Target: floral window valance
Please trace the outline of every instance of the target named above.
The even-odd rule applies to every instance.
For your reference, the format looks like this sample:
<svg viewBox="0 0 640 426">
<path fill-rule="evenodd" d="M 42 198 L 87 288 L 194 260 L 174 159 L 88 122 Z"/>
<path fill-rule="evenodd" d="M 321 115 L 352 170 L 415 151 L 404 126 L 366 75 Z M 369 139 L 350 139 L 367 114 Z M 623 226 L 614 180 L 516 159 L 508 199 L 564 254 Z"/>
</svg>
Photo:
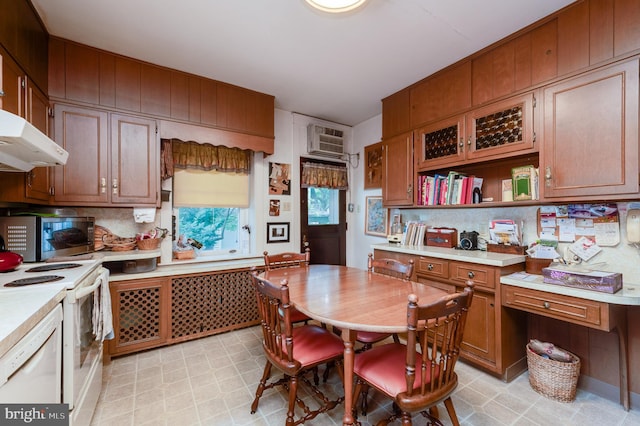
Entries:
<svg viewBox="0 0 640 426">
<path fill-rule="evenodd" d="M 344 190 L 348 189 L 348 172 L 346 166 L 336 166 L 307 162 L 303 164 L 301 183 L 302 188 L 314 187 Z"/>
<path fill-rule="evenodd" d="M 161 139 L 161 175 L 163 180 L 174 176 L 174 168 L 183 169 L 195 169 L 209 171 L 214 170 L 219 172 L 249 174 L 252 155 L 252 151 L 235 148 L 229 148 L 222 146 L 216 146 L 209 144 L 202 144 L 191 141 L 186 142 L 176 139 Z"/>
</svg>

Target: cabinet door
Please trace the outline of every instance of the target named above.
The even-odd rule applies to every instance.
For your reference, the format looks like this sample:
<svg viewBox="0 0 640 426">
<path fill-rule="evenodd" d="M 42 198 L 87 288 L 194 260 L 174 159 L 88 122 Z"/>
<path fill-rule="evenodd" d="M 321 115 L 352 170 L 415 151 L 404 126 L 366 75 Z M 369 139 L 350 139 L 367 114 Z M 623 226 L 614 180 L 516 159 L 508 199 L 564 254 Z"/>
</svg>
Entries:
<svg viewBox="0 0 640 426">
<path fill-rule="evenodd" d="M 27 82 L 26 89 L 26 119 L 46 135 L 49 135 L 49 102 L 46 96 L 35 86 Z M 51 178 L 52 169 L 48 167 L 36 167 L 26 174 L 26 182 L 25 195 L 27 199 L 49 202 L 52 181 Z"/>
<path fill-rule="evenodd" d="M 543 196 L 547 198 L 610 196 L 638 193 L 638 100 L 639 96 L 638 81 L 638 59 L 591 72 L 553 85 L 544 90 L 544 157 L 540 167 L 545 179 L 541 183 Z"/>
<path fill-rule="evenodd" d="M 110 284 L 110 289 L 112 302 L 113 322 L 115 338 L 109 341 L 109 351 L 111 355 L 129 353 L 162 345 L 168 340 L 169 330 L 169 320 L 170 278 L 158 278 L 121 282 L 114 282 Z"/>
<path fill-rule="evenodd" d="M 111 170 L 110 183 L 111 203 L 116 204 L 156 204 L 159 199 L 157 195 L 159 184 L 159 144 L 156 131 L 156 122 L 153 120 L 125 115 L 111 114 Z"/>
<path fill-rule="evenodd" d="M 467 134 L 465 159 L 470 160 L 491 157 L 500 157 L 504 154 L 511 155 L 516 152 L 521 153 L 531 152 L 534 148 L 534 132 L 533 111 L 535 100 L 533 93 L 529 93 L 489 105 L 485 107 L 476 109 L 467 114 Z"/>
<path fill-rule="evenodd" d="M 382 137 L 385 139 L 410 130 L 411 126 L 410 117 L 411 117 L 410 94 L 410 89 L 405 89 L 382 100 Z"/>
<path fill-rule="evenodd" d="M 432 169 L 438 166 L 459 164 L 464 160 L 465 142 L 465 120 L 464 116 L 458 116 L 437 122 L 416 130 L 415 133 L 415 153 L 416 169 L 421 170 Z"/>
<path fill-rule="evenodd" d="M 382 188 L 383 204 L 386 206 L 397 205 L 413 205 L 413 152 L 412 133 L 406 133 L 390 139 L 383 142 L 383 184 Z"/>
<path fill-rule="evenodd" d="M 480 361 L 488 361 L 489 366 L 494 366 L 497 358 L 496 341 L 496 327 L 495 318 L 496 314 L 495 303 L 495 294 L 475 290 L 472 303 L 469 309 L 467 316 L 461 349 L 463 356 Z"/>
<path fill-rule="evenodd" d="M 54 127 L 55 141 L 71 154 L 65 166 L 55 166 L 54 171 L 55 193 L 54 199 L 57 204 L 72 203 L 86 205 L 105 204 L 109 201 L 108 178 L 108 116 L 106 112 L 98 110 L 60 105 L 55 105 L 54 110 Z"/>
</svg>

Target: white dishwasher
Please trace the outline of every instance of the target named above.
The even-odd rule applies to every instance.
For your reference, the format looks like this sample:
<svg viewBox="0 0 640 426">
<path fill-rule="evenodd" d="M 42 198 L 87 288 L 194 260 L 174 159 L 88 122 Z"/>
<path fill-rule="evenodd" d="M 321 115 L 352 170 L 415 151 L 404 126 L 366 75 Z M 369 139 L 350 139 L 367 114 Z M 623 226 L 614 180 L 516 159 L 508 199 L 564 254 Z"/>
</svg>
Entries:
<svg viewBox="0 0 640 426">
<path fill-rule="evenodd" d="M 0 359 L 0 403 L 61 403 L 62 337 L 62 322 L 63 314 L 61 304 L 58 304 L 51 312 L 32 329 L 26 335 Z"/>
</svg>

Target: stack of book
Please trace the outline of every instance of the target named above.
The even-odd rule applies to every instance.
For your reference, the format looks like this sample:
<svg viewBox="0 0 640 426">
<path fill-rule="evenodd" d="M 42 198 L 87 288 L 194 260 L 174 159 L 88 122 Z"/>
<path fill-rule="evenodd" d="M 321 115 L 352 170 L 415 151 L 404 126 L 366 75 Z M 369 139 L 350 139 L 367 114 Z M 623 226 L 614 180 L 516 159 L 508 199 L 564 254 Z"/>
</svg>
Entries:
<svg viewBox="0 0 640 426">
<path fill-rule="evenodd" d="M 454 171 L 450 171 L 447 175 L 435 174 L 434 176 L 420 175 L 418 179 L 418 205 L 428 206 L 433 205 L 448 205 L 473 204 L 473 193 L 476 188 L 481 191 L 483 179 L 472 175 L 466 175 L 462 173 Z"/>
<path fill-rule="evenodd" d="M 406 223 L 406 228 L 401 244 L 404 245 L 420 246 L 424 245 L 424 240 L 426 229 L 427 228 L 426 223 L 418 221 L 410 221 Z"/>
</svg>

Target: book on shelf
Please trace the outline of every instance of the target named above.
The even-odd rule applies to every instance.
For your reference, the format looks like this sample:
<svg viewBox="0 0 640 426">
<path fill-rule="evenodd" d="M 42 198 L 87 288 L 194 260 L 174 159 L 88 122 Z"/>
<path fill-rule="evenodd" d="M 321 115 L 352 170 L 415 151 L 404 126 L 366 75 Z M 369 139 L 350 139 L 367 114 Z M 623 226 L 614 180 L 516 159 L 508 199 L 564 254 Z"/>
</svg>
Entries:
<svg viewBox="0 0 640 426">
<path fill-rule="evenodd" d="M 512 179 L 513 201 L 533 200 L 533 195 L 532 184 L 534 180 L 535 168 L 531 165 L 512 168 Z"/>
<path fill-rule="evenodd" d="M 424 245 L 424 240 L 426 229 L 426 225 L 424 222 L 416 221 L 407 222 L 405 231 L 403 235 L 402 245 L 419 246 Z"/>
</svg>

